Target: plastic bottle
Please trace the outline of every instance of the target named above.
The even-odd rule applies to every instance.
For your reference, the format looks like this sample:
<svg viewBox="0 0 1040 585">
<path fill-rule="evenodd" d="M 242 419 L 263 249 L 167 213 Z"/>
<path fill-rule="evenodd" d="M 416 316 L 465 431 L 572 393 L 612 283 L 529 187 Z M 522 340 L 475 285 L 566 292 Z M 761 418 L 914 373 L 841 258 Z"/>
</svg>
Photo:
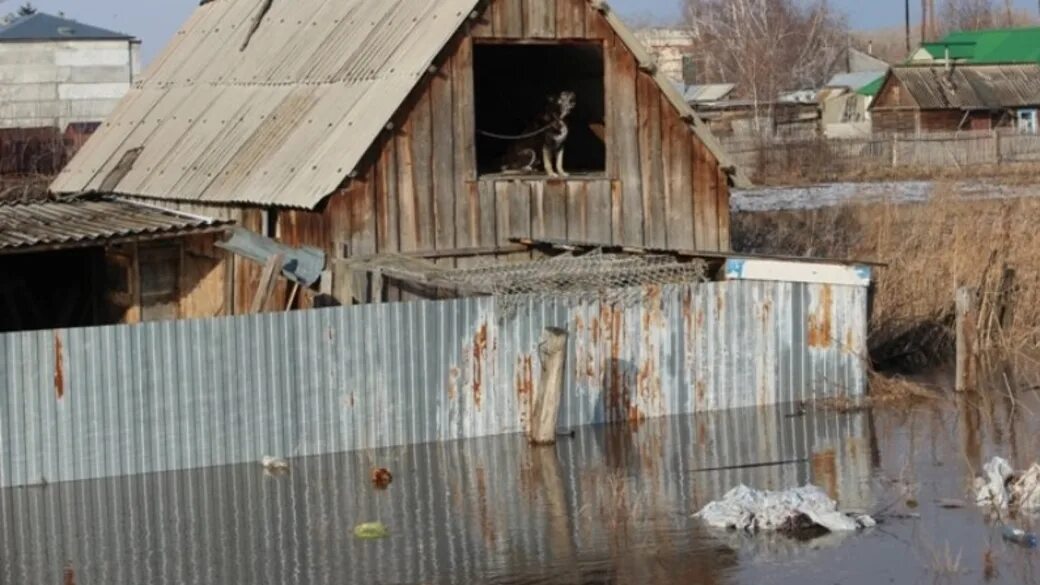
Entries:
<svg viewBox="0 0 1040 585">
<path fill-rule="evenodd" d="M 1019 529 L 1014 528 L 1006 525 L 1003 530 L 1003 536 L 1005 540 L 1017 544 L 1030 548 L 1036 548 L 1038 544 L 1038 539 L 1035 534 Z"/>
</svg>

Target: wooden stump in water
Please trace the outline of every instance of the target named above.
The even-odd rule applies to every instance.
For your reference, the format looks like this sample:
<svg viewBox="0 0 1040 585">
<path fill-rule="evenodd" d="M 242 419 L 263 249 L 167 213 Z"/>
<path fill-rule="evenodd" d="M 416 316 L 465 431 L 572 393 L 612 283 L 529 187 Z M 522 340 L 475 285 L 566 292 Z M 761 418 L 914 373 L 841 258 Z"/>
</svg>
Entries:
<svg viewBox="0 0 1040 585">
<path fill-rule="evenodd" d="M 978 315 L 975 290 L 968 287 L 962 287 L 957 290 L 956 297 L 956 373 L 955 388 L 957 392 L 966 392 L 976 389 L 976 351 Z"/>
<path fill-rule="evenodd" d="M 546 328 L 539 344 L 539 351 L 541 362 L 541 373 L 540 382 L 535 392 L 531 416 L 530 443 L 537 445 L 555 445 L 559 409 L 564 388 L 565 365 L 568 334 L 565 330 L 557 328 Z"/>
</svg>

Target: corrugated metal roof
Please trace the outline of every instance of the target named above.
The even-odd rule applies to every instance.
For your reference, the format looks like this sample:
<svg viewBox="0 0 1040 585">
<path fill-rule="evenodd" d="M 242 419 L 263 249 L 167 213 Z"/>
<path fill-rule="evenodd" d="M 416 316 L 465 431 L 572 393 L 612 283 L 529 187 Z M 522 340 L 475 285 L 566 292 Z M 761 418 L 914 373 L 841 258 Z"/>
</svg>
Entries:
<svg viewBox="0 0 1040 585">
<path fill-rule="evenodd" d="M 896 67 L 891 72 L 922 109 L 994 109 L 1040 105 L 1040 65 L 1034 64 L 971 66 L 955 66 L 948 70 L 943 67 Z"/>
<path fill-rule="evenodd" d="M 13 41 L 80 40 L 132 40 L 133 36 L 85 24 L 69 19 L 42 13 L 37 13 L 32 15 L 18 18 L 6 25 L 0 27 L 0 42 Z"/>
<path fill-rule="evenodd" d="M 51 186 L 59 194 L 97 190 L 129 150 L 143 149 L 134 166 L 113 189 L 116 193 L 173 200 L 246 203 L 312 208 L 341 185 L 438 54 L 477 5 L 479 0 L 302 0 L 274 3 L 245 50 L 240 49 L 260 6 L 256 0 L 217 0 L 201 5 L 139 83 Z M 653 62 L 641 45 L 609 11 L 606 18 L 641 62 Z M 695 120 L 694 130 L 723 162 L 726 155 L 705 127 Z M 689 110 L 682 98 L 659 73 L 655 76 L 677 108 Z"/>
<path fill-rule="evenodd" d="M 841 73 L 834 76 L 828 81 L 825 87 L 830 88 L 847 88 L 853 91 L 857 91 L 883 78 L 888 70 L 877 70 L 873 71 L 846 73 Z"/>
<path fill-rule="evenodd" d="M 16 253 L 45 248 L 75 247 L 116 240 L 174 236 L 213 231 L 231 223 L 181 213 L 114 198 L 40 201 L 29 203 L 0 204 L 0 254 Z"/>
<path fill-rule="evenodd" d="M 684 95 L 685 100 L 690 103 L 694 103 L 715 102 L 726 98 L 735 90 L 736 84 L 708 84 L 706 85 L 693 85 L 685 88 Z"/>
</svg>

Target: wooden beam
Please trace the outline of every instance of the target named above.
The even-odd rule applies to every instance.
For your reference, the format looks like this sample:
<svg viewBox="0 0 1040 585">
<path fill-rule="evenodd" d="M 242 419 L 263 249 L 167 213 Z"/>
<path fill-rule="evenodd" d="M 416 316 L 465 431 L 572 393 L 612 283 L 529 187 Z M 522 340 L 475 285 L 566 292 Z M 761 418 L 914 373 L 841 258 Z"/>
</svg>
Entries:
<svg viewBox="0 0 1040 585">
<path fill-rule="evenodd" d="M 274 291 L 275 285 L 282 268 L 284 259 L 282 255 L 278 254 L 270 258 L 265 265 L 251 306 L 250 313 L 255 314 L 261 313 L 267 305 Z"/>
</svg>

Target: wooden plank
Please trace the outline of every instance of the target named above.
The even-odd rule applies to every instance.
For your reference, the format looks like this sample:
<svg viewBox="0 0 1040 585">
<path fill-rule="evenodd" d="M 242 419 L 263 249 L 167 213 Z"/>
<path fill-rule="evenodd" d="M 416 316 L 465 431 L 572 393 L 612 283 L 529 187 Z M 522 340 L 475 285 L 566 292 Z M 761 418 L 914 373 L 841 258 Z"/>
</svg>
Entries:
<svg viewBox="0 0 1040 585">
<path fill-rule="evenodd" d="M 508 231 L 510 237 L 530 237 L 532 231 L 531 190 L 528 185 L 520 181 L 507 181 L 509 206 Z"/>
<path fill-rule="evenodd" d="M 606 40 L 611 45 L 615 42 L 616 36 L 613 29 L 605 17 L 597 10 L 588 5 L 585 11 L 585 36 L 588 38 L 593 38 Z M 582 0 L 583 5 L 588 3 Z"/>
<path fill-rule="evenodd" d="M 524 0 L 493 0 L 492 13 L 493 27 L 496 38 L 521 38 L 524 33 Z"/>
<path fill-rule="evenodd" d="M 675 114 L 664 94 L 658 94 L 662 149 L 661 154 L 663 175 L 661 185 L 666 213 L 667 240 L 672 247 L 678 242 L 693 242 L 689 239 L 681 236 L 690 230 L 692 218 L 681 215 L 676 208 L 673 187 L 672 163 L 674 159 L 673 150 L 673 136 L 676 132 L 675 128 L 681 121 Z"/>
<path fill-rule="evenodd" d="M 430 88 L 431 98 L 432 134 L 432 162 L 434 238 L 433 247 L 437 249 L 450 249 L 456 247 L 456 191 L 454 145 L 455 129 L 453 119 L 454 111 L 453 102 L 452 71 L 450 61 L 432 77 Z"/>
<path fill-rule="evenodd" d="M 498 227 L 499 207 L 503 207 L 508 215 L 508 197 L 503 197 L 500 201 L 497 189 L 497 182 L 491 181 L 482 181 L 478 183 L 470 183 L 470 196 L 476 195 L 478 201 L 476 207 L 478 212 L 476 224 L 477 234 L 475 245 L 486 246 L 499 244 L 498 233 L 505 230 L 505 223 L 501 231 Z"/>
<path fill-rule="evenodd" d="M 494 38 L 493 14 L 493 10 L 489 2 L 480 13 L 475 20 L 471 21 L 469 31 L 469 35 L 465 35 L 465 28 L 462 33 L 465 36 L 470 36 L 474 38 Z"/>
<path fill-rule="evenodd" d="M 668 241 L 671 248 L 696 248 L 695 228 L 694 187 L 695 181 L 693 159 L 694 155 L 692 142 L 689 131 L 685 129 L 684 124 L 671 109 L 663 111 L 663 115 L 667 116 L 669 128 L 670 157 L 668 161 L 668 176 L 670 195 L 671 214 L 675 219 L 672 225 L 673 231 L 669 233 Z"/>
<path fill-rule="evenodd" d="M 544 183 L 543 205 L 544 219 L 544 229 L 547 237 L 562 238 L 567 237 L 568 231 L 568 182 L 556 180 Z"/>
<path fill-rule="evenodd" d="M 610 242 L 616 244 L 624 244 L 624 239 L 623 222 L 624 210 L 622 198 L 622 194 L 621 181 L 613 180 L 609 184 L 609 197 L 611 213 L 611 235 Z"/>
<path fill-rule="evenodd" d="M 262 268 L 252 261 L 235 254 L 234 259 L 234 314 L 247 314 L 251 311 L 253 295 L 260 280 Z M 245 229 L 261 234 L 265 233 L 262 219 L 262 215 L 258 209 L 242 209 L 240 217 L 236 218 L 238 225 Z"/>
<path fill-rule="evenodd" d="M 414 167 L 415 202 L 416 200 L 417 249 L 433 249 L 435 239 L 435 215 L 433 173 L 432 97 L 430 91 L 424 91 L 420 95 L 416 106 L 409 117 L 412 129 L 411 144 Z"/>
<path fill-rule="evenodd" d="M 587 216 L 588 236 L 589 241 L 597 243 L 611 243 L 613 235 L 612 181 L 607 180 L 588 183 L 588 212 Z"/>
<path fill-rule="evenodd" d="M 525 37 L 531 38 L 556 39 L 556 2 L 549 0 L 523 0 L 524 14 Z"/>
<path fill-rule="evenodd" d="M 462 37 L 451 58 L 453 122 L 455 133 L 453 141 L 454 173 L 457 194 L 455 212 L 456 246 L 494 245 L 494 209 L 492 205 L 490 227 L 492 234 L 490 241 L 481 239 L 482 210 L 479 189 L 476 183 L 475 130 L 475 114 L 473 104 L 474 85 L 473 74 L 473 44 L 470 38 Z M 458 267 L 467 267 L 473 265 L 474 261 L 464 259 L 457 262 Z M 490 9 L 484 13 L 490 15 Z M 493 201 L 493 196 L 488 199 Z"/>
<path fill-rule="evenodd" d="M 399 183 L 397 169 L 396 142 L 392 137 L 384 138 L 382 151 L 374 168 L 375 176 L 372 181 L 377 185 L 375 201 L 376 211 L 376 217 L 377 251 L 381 253 L 400 251 L 399 222 L 400 218 L 399 203 Z"/>
<path fill-rule="evenodd" d="M 695 153 L 694 207 L 695 219 L 695 240 L 696 248 L 700 250 L 718 250 L 717 198 L 715 192 L 716 166 L 709 159 L 709 155 L 705 146 L 688 132 L 688 140 L 692 140 Z"/>
<path fill-rule="evenodd" d="M 418 204 L 416 191 L 413 148 L 411 144 L 413 129 L 410 115 L 408 116 L 395 137 L 397 165 L 396 171 L 399 215 L 398 224 L 401 251 L 410 251 L 417 250 L 419 246 Z"/>
<path fill-rule="evenodd" d="M 582 39 L 586 37 L 585 24 L 587 8 L 587 4 L 585 0 L 556 0 L 556 37 L 562 39 Z"/>
<path fill-rule="evenodd" d="M 567 185 L 566 199 L 567 203 L 567 216 L 566 235 L 567 239 L 587 241 L 589 237 L 589 183 L 585 181 L 569 181 Z M 560 4 L 566 4 L 562 0 Z"/>
<path fill-rule="evenodd" d="M 272 295 L 283 265 L 284 259 L 280 253 L 268 259 L 264 266 L 250 308 L 249 314 L 257 314 L 265 310 L 271 299 Z"/>
<path fill-rule="evenodd" d="M 637 68 L 635 60 L 624 44 L 615 39 L 608 59 L 611 72 L 608 92 L 611 97 L 612 124 L 609 124 L 608 131 L 612 137 L 610 146 L 617 165 L 617 178 L 621 181 L 623 210 L 621 232 L 621 239 L 625 244 L 640 245 L 644 243 L 644 234 L 639 142 L 636 87 Z"/>
<path fill-rule="evenodd" d="M 668 247 L 667 234 L 668 211 L 662 186 L 663 180 L 661 121 L 661 92 L 655 81 L 646 74 L 637 73 L 639 145 L 645 237 L 647 245 L 657 247 Z"/>
<path fill-rule="evenodd" d="M 524 182 L 524 188 L 528 189 L 530 193 L 531 209 L 531 231 L 532 237 L 546 237 L 547 235 L 545 202 L 546 186 L 545 182 L 538 180 Z"/>
</svg>

